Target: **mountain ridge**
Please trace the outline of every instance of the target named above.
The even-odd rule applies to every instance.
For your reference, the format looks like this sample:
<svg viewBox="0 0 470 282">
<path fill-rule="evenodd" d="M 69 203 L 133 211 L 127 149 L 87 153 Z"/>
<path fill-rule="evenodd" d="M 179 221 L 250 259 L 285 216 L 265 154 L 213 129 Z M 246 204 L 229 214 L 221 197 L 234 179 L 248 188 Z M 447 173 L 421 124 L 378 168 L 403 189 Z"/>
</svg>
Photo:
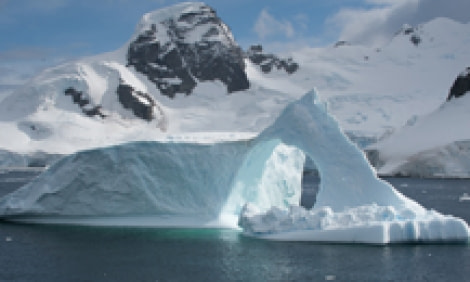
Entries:
<svg viewBox="0 0 470 282">
<path fill-rule="evenodd" d="M 203 3 L 186 2 L 151 12 L 144 15 L 127 43 L 117 50 L 79 59 L 43 70 L 27 84 L 0 102 L 0 126 L 17 140 L 0 140 L 0 148 L 11 152 L 32 153 L 39 151 L 67 154 L 84 149 L 131 141 L 161 139 L 167 134 L 177 134 L 204 131 L 239 131 L 256 132 L 273 117 L 265 118 L 273 109 L 272 105 L 261 105 L 264 98 L 282 96 L 285 101 L 273 106 L 279 111 L 285 103 L 294 99 L 299 93 L 286 97 L 284 93 L 271 90 L 256 91 L 260 97 L 256 98 L 247 76 L 248 68 L 253 69 L 247 55 L 237 44 L 227 25 L 218 17 L 213 9 Z M 227 110 L 235 104 L 242 114 L 230 114 Z M 261 115 L 254 120 L 250 115 L 244 117 L 246 113 L 256 111 Z M 240 98 L 230 97 L 236 93 L 245 97 Z M 221 121 L 214 127 L 214 118 Z M 260 126 L 258 119 L 266 119 Z M 210 116 L 215 107 L 220 109 Z M 249 122 L 236 122 L 245 119 Z M 245 110 L 247 106 L 254 110 Z"/>
<path fill-rule="evenodd" d="M 131 141 L 190 140 L 197 142 L 243 138 L 257 134 L 273 121 L 285 106 L 315 87 L 345 132 L 359 147 L 364 148 L 399 131 L 409 121 L 431 113 L 443 103 L 456 74 L 469 65 L 470 56 L 464 43 L 470 41 L 469 24 L 462 24 L 446 19 L 436 19 L 416 27 L 404 26 L 387 45 L 380 48 L 345 43 L 319 48 L 306 48 L 289 53 L 290 60 L 264 53 L 263 47 L 255 45 L 245 52 L 239 47 L 230 49 L 233 44 L 238 46 L 226 24 L 219 25 L 215 12 L 202 3 L 186 3 L 145 14 L 127 43 L 117 50 L 80 59 L 44 70 L 27 85 L 0 101 L 0 129 L 10 137 L 0 139 L 0 150 L 22 154 L 41 152 L 57 154 L 68 154 L 85 149 L 113 145 Z M 226 84 L 231 76 L 196 78 L 197 67 L 180 68 L 185 75 L 178 76 L 178 72 L 161 71 L 168 76 L 152 76 L 136 70 L 137 61 L 129 64 L 129 49 L 143 33 L 151 40 L 139 42 L 142 53 L 150 52 L 151 59 L 139 67 L 143 69 L 164 69 L 170 66 L 171 60 L 162 59 L 179 43 L 193 50 L 215 50 L 210 47 L 225 42 L 230 48 L 220 50 L 237 55 L 225 70 L 231 70 L 241 65 L 250 87 L 232 91 Z M 176 41 L 165 41 L 165 26 L 159 23 L 170 18 L 177 22 L 181 17 L 181 10 L 188 12 L 178 24 L 181 31 L 198 30 L 194 34 L 187 33 Z M 179 85 L 173 94 L 161 90 L 158 85 Z M 153 54 L 152 48 L 158 36 L 158 52 Z M 419 34 L 419 44 L 415 44 L 410 38 Z M 212 28 L 212 21 L 216 21 L 217 33 Z M 185 77 L 190 83 L 183 86 Z"/>
</svg>

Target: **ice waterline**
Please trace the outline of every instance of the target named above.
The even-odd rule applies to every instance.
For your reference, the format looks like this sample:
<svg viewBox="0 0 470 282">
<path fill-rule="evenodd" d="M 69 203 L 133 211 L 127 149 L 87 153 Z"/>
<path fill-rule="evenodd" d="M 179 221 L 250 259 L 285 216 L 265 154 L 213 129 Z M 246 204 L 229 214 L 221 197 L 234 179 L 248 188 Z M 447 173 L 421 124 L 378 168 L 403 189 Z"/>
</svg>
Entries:
<svg viewBox="0 0 470 282">
<path fill-rule="evenodd" d="M 208 144 L 142 142 L 86 151 L 64 158 L 32 182 L 0 200 L 0 213 L 3 218 L 42 222 L 86 224 L 92 222 L 99 224 L 109 219 L 117 225 L 135 225 L 139 222 L 146 226 L 212 227 L 218 225 L 240 226 L 246 235 L 265 239 L 286 240 L 376 243 L 446 241 L 469 241 L 469 227 L 463 220 L 428 210 L 395 190 L 393 186 L 379 179 L 361 151 L 345 137 L 335 119 L 328 114 L 326 105 L 319 100 L 314 90 L 299 100 L 287 106 L 275 122 L 257 137 L 249 140 Z M 316 203 L 310 211 L 300 207 L 301 179 L 305 154 L 313 159 L 318 167 L 321 181 Z"/>
</svg>

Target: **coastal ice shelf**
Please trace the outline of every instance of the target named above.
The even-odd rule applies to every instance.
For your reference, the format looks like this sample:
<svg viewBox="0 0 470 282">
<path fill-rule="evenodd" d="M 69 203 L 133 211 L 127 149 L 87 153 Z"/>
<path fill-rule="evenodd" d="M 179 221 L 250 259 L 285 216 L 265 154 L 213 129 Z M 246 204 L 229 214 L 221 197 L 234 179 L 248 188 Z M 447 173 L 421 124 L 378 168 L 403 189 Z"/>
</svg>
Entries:
<svg viewBox="0 0 470 282">
<path fill-rule="evenodd" d="M 222 226 L 241 227 L 246 235 L 265 239 L 284 240 L 377 243 L 455 241 L 468 241 L 470 232 L 467 223 L 461 219 L 427 210 L 417 203 L 405 197 L 386 182 L 379 179 L 361 151 L 345 137 L 336 120 L 328 114 L 326 105 L 319 100 L 316 93 L 312 91 L 286 107 L 274 123 L 254 138 L 227 142 L 202 143 L 180 142 L 140 142 L 80 152 L 62 159 L 29 184 L 0 199 L 0 214 L 3 219 L 31 222 L 79 224 L 167 226 L 192 227 Z M 314 160 L 319 170 L 321 181 L 316 203 L 310 211 L 300 207 L 301 179 L 305 155 Z"/>
</svg>

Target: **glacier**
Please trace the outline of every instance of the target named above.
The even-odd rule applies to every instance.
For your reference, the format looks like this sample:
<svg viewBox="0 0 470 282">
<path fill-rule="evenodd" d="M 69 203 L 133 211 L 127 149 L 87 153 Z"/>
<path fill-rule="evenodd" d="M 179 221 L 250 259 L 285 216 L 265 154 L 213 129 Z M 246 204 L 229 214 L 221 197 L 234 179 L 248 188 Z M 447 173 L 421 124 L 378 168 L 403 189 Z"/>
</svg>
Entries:
<svg viewBox="0 0 470 282">
<path fill-rule="evenodd" d="M 404 196 L 388 183 L 379 179 L 363 153 L 345 136 L 337 122 L 327 111 L 327 105 L 320 100 L 314 90 L 286 107 L 272 125 L 253 138 L 242 140 L 209 143 L 187 142 L 138 142 L 84 151 L 63 158 L 30 183 L 0 199 L 0 217 L 7 220 L 28 222 L 77 224 L 200 227 L 241 227 L 245 235 L 263 239 L 367 243 L 382 244 L 401 242 L 468 241 L 470 234 L 469 227 L 464 220 L 426 209 L 414 201 Z M 317 165 L 321 180 L 316 202 L 310 211 L 300 207 L 302 171 L 306 155 Z"/>
</svg>

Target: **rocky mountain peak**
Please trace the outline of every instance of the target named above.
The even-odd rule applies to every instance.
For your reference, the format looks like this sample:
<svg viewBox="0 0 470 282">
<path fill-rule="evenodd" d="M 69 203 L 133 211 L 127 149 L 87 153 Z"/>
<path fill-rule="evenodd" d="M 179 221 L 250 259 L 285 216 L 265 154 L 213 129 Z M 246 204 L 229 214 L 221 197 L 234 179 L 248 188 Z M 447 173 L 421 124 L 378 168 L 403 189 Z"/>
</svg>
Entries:
<svg viewBox="0 0 470 282">
<path fill-rule="evenodd" d="M 134 67 L 136 71 L 143 74 L 156 85 L 162 94 L 172 98 L 178 93 L 191 94 L 198 82 L 218 80 L 226 85 L 228 93 L 249 89 L 249 83 L 245 71 L 244 55 L 242 50 L 235 41 L 229 29 L 216 14 L 213 9 L 202 3 L 183 3 L 145 15 L 138 27 L 137 34 L 129 46 L 127 56 L 127 67 Z"/>
</svg>

